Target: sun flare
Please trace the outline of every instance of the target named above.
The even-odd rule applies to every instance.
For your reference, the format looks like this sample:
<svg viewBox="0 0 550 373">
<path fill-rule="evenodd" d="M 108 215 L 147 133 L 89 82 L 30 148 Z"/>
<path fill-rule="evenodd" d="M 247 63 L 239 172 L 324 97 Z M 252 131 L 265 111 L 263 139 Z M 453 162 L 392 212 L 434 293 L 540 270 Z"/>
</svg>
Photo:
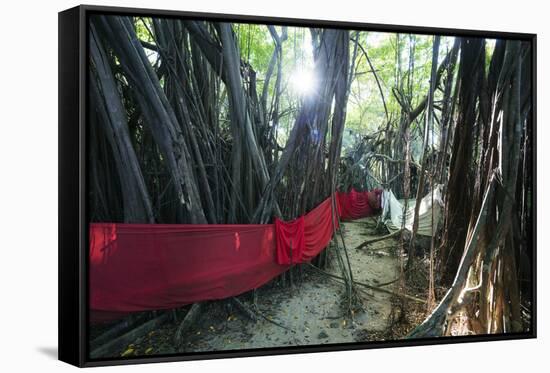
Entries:
<svg viewBox="0 0 550 373">
<path fill-rule="evenodd" d="M 307 96 L 311 95 L 314 91 L 316 87 L 316 80 L 315 75 L 312 69 L 299 68 L 294 71 L 290 76 L 290 83 L 293 91 L 300 96 Z"/>
</svg>

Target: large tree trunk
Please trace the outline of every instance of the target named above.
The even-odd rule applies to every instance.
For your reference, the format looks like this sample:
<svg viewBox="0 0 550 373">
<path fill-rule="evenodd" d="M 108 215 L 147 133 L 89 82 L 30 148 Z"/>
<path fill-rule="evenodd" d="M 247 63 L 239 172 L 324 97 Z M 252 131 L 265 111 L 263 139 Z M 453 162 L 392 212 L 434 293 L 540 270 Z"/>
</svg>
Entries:
<svg viewBox="0 0 550 373">
<path fill-rule="evenodd" d="M 319 47 L 314 52 L 315 69 L 314 76 L 318 79 L 314 94 L 305 97 L 285 147 L 254 215 L 254 222 L 267 222 L 272 215 L 276 189 L 285 175 L 296 179 L 287 181 L 287 199 L 293 202 L 286 205 L 290 208 L 283 212 L 289 219 L 301 214 L 329 195 L 331 188 L 331 177 L 335 175 L 339 166 L 339 160 L 347 100 L 347 91 L 349 56 L 349 32 L 338 30 L 324 30 L 315 43 Z M 325 152 L 329 125 L 333 103 L 335 103 L 332 119 L 328 156 Z M 286 174 L 288 170 L 295 170 L 296 174 Z"/>
<path fill-rule="evenodd" d="M 448 282 L 456 272 L 465 243 L 471 209 L 475 178 L 473 163 L 474 157 L 474 130 L 476 123 L 476 103 L 481 87 L 480 83 L 484 72 L 484 52 L 485 44 L 482 39 L 461 39 L 461 54 L 459 74 L 458 114 L 453 141 L 449 178 L 446 195 L 444 233 L 442 241 L 440 272 L 449 276 L 442 279 Z"/>
<path fill-rule="evenodd" d="M 94 27 L 92 27 L 90 33 L 90 53 L 92 64 L 90 86 L 92 109 L 96 111 L 99 118 L 98 122 L 103 128 L 111 147 L 116 166 L 117 175 L 120 182 L 124 213 L 124 221 L 128 223 L 153 223 L 154 219 L 151 201 L 142 175 L 140 166 L 130 138 L 126 116 L 126 112 L 123 106 L 111 67 L 111 63 L 99 39 Z"/>
<path fill-rule="evenodd" d="M 93 16 L 92 23 L 100 29 L 102 37 L 106 40 L 114 51 L 136 95 L 137 101 L 156 141 L 163 154 L 172 178 L 177 197 L 177 205 L 181 222 L 200 223 L 205 223 L 206 219 L 202 206 L 195 176 L 191 167 L 189 150 L 185 143 L 180 124 L 162 89 L 158 78 L 143 50 L 142 46 L 135 33 L 134 27 L 128 17 Z"/>
<path fill-rule="evenodd" d="M 485 191 L 482 201 L 474 200 L 467 206 L 447 211 L 447 215 L 463 213 L 467 217 L 475 215 L 461 235 L 456 234 L 455 242 L 464 242 L 464 247 L 453 284 L 439 305 L 426 321 L 411 333 L 409 337 L 422 337 L 447 335 L 453 332 L 455 320 L 458 316 L 467 318 L 472 332 L 479 333 L 496 333 L 524 331 L 520 308 L 521 295 L 516 258 L 521 257 L 521 247 L 514 244 L 514 232 L 513 223 L 519 212 L 516 199 L 518 185 L 523 190 L 530 188 L 523 179 L 519 180 L 520 153 L 530 108 L 524 95 L 529 95 L 529 83 L 521 80 L 526 74 L 527 64 L 523 61 L 529 52 L 525 44 L 517 41 L 506 41 L 504 56 L 496 49 L 493 59 L 504 59 L 491 64 L 499 71 L 490 70 L 488 87 L 495 90 L 486 92 L 486 97 L 491 97 L 490 105 L 493 109 L 490 118 L 486 118 L 491 124 L 489 130 L 480 132 L 481 140 L 475 144 L 483 144 L 485 152 L 474 151 L 483 164 L 473 169 L 483 173 L 488 169 L 489 175 L 476 175 L 477 184 L 486 181 L 475 187 Z M 459 121 L 474 118 L 475 101 L 484 99 L 463 91 L 459 101 Z M 464 44 L 461 65 L 467 67 L 478 58 L 478 53 L 470 53 L 479 49 L 475 42 Z M 457 170 L 462 170 L 464 158 L 471 158 L 462 153 L 461 159 L 455 159 L 450 168 L 450 181 L 455 178 Z M 470 82 L 485 70 L 481 62 L 477 73 L 473 71 L 466 75 L 461 75 L 458 79 Z M 471 198 L 477 198 L 478 193 L 473 193 Z M 466 331 L 459 329 L 454 331 L 460 333 Z M 499 76 L 497 81 L 490 76 Z M 462 190 L 466 189 L 462 180 Z M 447 203 L 451 201 L 452 193 Z"/>
</svg>

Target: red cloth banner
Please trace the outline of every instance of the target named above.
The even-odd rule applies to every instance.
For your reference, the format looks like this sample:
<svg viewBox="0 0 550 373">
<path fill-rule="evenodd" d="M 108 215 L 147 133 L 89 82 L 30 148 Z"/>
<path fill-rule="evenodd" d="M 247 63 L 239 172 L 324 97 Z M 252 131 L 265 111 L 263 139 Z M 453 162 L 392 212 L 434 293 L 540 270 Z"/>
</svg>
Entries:
<svg viewBox="0 0 550 373">
<path fill-rule="evenodd" d="M 311 260 L 319 254 L 319 252 L 327 246 L 331 240 L 334 232 L 338 227 L 338 219 L 335 213 L 339 213 L 339 205 L 335 199 L 328 198 L 304 216 L 305 249 L 302 255 L 302 262 L 307 262 Z M 333 203 L 337 210 L 333 212 L 332 207 Z"/>
<path fill-rule="evenodd" d="M 358 192 L 353 188 L 349 193 L 337 192 L 337 196 L 340 206 L 340 216 L 342 220 L 350 220 L 357 219 L 374 215 L 381 206 L 381 201 L 382 189 L 377 189 L 370 191 Z"/>
<path fill-rule="evenodd" d="M 304 216 L 302 216 L 290 222 L 285 222 L 277 218 L 274 219 L 276 236 L 277 258 L 277 263 L 283 265 L 289 265 L 299 263 L 302 259 L 302 255 L 305 247 L 304 224 Z"/>
<path fill-rule="evenodd" d="M 367 212 L 365 206 L 358 210 L 352 205 L 362 198 L 353 197 L 347 200 L 347 193 L 341 193 L 335 199 L 329 198 L 307 214 L 289 223 L 275 220 L 275 224 L 253 225 L 142 224 L 90 223 L 89 280 L 89 295 L 92 323 L 110 320 L 131 312 L 174 308 L 195 302 L 225 298 L 238 295 L 261 286 L 288 269 L 290 264 L 309 261 L 319 254 L 329 243 L 338 224 L 335 214 L 342 208 L 342 200 L 352 212 Z M 289 249 L 291 242 L 294 250 L 291 261 Z M 333 213 L 332 204 L 337 209 Z"/>
<path fill-rule="evenodd" d="M 90 304 L 92 322 L 115 318 L 116 314 L 121 314 L 138 311 L 173 308 L 196 302 L 229 297 L 259 287 L 286 270 L 288 267 L 277 265 L 275 254 L 274 225 L 213 225 L 175 224 L 171 225 L 157 224 L 94 224 L 90 228 Z"/>
</svg>

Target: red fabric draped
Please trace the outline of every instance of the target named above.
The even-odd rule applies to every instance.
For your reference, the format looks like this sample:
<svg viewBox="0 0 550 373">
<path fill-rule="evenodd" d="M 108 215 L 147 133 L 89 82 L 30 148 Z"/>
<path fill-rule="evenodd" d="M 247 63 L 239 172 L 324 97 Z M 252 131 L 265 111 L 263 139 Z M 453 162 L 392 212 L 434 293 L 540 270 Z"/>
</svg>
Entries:
<svg viewBox="0 0 550 373">
<path fill-rule="evenodd" d="M 277 264 L 275 254 L 274 225 L 196 225 L 176 224 L 172 225 L 156 224 L 91 224 L 90 245 L 90 302 L 92 322 L 111 318 L 109 312 L 124 313 L 148 310 L 173 308 L 200 301 L 226 298 L 259 287 L 289 268 Z M 93 311 L 108 311 L 95 315 Z"/>
<path fill-rule="evenodd" d="M 255 225 L 138 224 L 90 223 L 89 281 L 91 319 L 93 323 L 116 318 L 130 312 L 173 308 L 196 302 L 231 297 L 261 286 L 288 269 L 288 265 L 278 264 L 280 251 L 284 252 L 281 263 L 290 264 L 290 243 L 298 249 L 292 256 L 292 263 L 309 261 L 319 254 L 328 244 L 338 223 L 331 208 L 333 200 L 329 198 L 308 213 L 289 224 L 275 219 L 275 224 Z M 341 210 L 343 201 L 346 208 L 356 211 L 353 204 L 362 199 L 355 196 L 347 200 L 346 193 L 339 194 L 334 202 L 336 209 Z M 366 208 L 362 207 L 361 211 L 366 212 Z"/>
<path fill-rule="evenodd" d="M 305 247 L 304 224 L 304 216 L 302 216 L 290 222 L 285 222 L 277 218 L 274 220 L 276 236 L 277 258 L 277 263 L 283 265 L 289 265 L 299 263 L 302 259 L 303 252 Z"/>
<path fill-rule="evenodd" d="M 335 219 L 333 227 L 333 214 L 331 206 L 332 202 L 332 198 L 328 198 L 315 208 L 305 215 L 304 220 L 305 244 L 305 248 L 302 257 L 302 262 L 306 262 L 311 260 L 318 255 L 320 251 L 328 245 L 332 238 L 334 230 L 338 228 L 338 219 Z M 339 210 L 338 204 L 336 202 L 335 207 Z"/>
<path fill-rule="evenodd" d="M 381 199 L 382 189 L 377 189 L 370 191 L 358 192 L 353 188 L 349 193 L 337 192 L 337 195 L 340 206 L 340 216 L 342 220 L 352 220 L 374 215 L 381 206 Z"/>
</svg>

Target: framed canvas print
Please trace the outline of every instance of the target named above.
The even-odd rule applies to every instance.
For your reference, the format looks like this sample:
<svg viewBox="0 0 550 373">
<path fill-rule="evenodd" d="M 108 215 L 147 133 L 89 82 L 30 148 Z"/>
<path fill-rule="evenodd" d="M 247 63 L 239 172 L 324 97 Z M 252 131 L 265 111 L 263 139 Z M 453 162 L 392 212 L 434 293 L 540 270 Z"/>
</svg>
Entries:
<svg viewBox="0 0 550 373">
<path fill-rule="evenodd" d="M 357 349 L 526 338 L 536 336 L 536 177 L 535 173 L 536 119 L 536 35 L 527 34 L 105 7 L 81 6 L 59 13 L 59 358 L 71 364 L 88 366 Z"/>
</svg>

